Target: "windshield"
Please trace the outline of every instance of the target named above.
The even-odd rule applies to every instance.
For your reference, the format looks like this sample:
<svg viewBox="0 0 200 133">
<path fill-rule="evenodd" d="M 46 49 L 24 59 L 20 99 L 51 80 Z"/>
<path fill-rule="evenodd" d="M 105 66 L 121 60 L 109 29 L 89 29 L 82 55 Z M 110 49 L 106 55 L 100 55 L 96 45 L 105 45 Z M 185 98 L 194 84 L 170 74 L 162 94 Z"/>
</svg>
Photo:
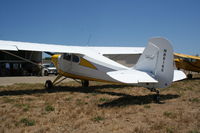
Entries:
<svg viewBox="0 0 200 133">
<path fill-rule="evenodd" d="M 53 63 L 52 63 L 48 66 L 51 67 L 55 67 Z"/>
<path fill-rule="evenodd" d="M 49 64 L 45 64 L 42 66 L 46 67 L 49 67 Z"/>
<path fill-rule="evenodd" d="M 51 64 L 43 64 L 43 66 L 47 68 L 50 67 L 55 67 L 53 63 L 49 63 Z"/>
</svg>

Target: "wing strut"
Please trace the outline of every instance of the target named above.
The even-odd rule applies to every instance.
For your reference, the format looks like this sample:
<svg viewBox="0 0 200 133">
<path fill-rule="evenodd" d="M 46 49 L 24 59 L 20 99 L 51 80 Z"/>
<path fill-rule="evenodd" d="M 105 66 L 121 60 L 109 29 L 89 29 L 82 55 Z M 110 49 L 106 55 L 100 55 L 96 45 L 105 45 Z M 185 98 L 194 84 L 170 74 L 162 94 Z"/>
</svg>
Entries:
<svg viewBox="0 0 200 133">
<path fill-rule="evenodd" d="M 14 54 L 10 52 L 2 50 L 2 52 L 6 53 L 10 55 L 18 58 L 25 61 L 30 63 L 41 67 L 43 68 L 45 67 L 41 65 L 27 59 L 20 56 Z"/>
</svg>

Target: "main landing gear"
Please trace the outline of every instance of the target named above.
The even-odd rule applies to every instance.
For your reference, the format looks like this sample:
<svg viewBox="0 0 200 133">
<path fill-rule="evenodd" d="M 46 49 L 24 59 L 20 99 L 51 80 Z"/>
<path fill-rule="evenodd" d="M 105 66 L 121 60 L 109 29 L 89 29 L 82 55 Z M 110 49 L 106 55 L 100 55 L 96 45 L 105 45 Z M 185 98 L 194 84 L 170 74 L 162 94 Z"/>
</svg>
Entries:
<svg viewBox="0 0 200 133">
<path fill-rule="evenodd" d="M 160 103 L 160 97 L 159 90 L 158 90 L 154 88 L 147 88 L 152 92 L 156 92 L 156 96 L 155 94 L 154 99 L 156 103 Z"/>
<path fill-rule="evenodd" d="M 61 78 L 63 76 L 61 75 L 57 75 L 56 79 L 52 82 L 51 80 L 47 80 L 45 83 L 45 88 L 48 90 L 52 89 L 55 85 L 66 79 L 66 77 L 65 77 L 62 79 Z M 58 80 L 60 79 L 61 79 L 59 82 Z"/>
<path fill-rule="evenodd" d="M 61 80 L 62 76 L 60 75 L 59 74 L 53 82 L 51 80 L 47 80 L 45 83 L 45 88 L 48 90 L 52 89 L 55 85 L 61 82 L 67 78 L 65 77 L 62 79 Z M 81 82 L 78 82 L 77 80 L 73 79 L 79 83 L 83 84 L 82 85 L 82 87 L 88 87 L 89 85 L 89 81 L 87 80 L 81 80 Z"/>
<path fill-rule="evenodd" d="M 81 80 L 82 87 L 88 87 L 89 85 L 89 81 L 87 80 Z"/>
<path fill-rule="evenodd" d="M 45 83 L 45 88 L 48 89 L 52 89 L 53 88 L 53 84 L 51 80 L 47 80 Z"/>
</svg>

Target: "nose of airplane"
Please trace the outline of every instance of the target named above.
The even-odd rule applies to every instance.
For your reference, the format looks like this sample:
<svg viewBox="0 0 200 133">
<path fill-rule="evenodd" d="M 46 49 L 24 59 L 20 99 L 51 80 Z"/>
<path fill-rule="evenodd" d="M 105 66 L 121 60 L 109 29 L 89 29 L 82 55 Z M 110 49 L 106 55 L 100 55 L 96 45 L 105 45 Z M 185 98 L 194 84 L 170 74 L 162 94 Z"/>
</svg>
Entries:
<svg viewBox="0 0 200 133">
<path fill-rule="evenodd" d="M 51 60 L 56 67 L 57 69 L 58 67 L 58 59 L 60 55 L 56 54 L 52 56 L 51 59 Z"/>
</svg>

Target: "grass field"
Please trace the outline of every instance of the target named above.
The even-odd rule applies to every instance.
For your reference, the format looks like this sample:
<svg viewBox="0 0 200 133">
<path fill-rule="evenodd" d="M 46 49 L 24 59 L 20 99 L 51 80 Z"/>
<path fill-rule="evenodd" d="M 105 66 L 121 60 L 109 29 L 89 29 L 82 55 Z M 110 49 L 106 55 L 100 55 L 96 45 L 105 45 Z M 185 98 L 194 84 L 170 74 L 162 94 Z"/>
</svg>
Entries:
<svg viewBox="0 0 200 133">
<path fill-rule="evenodd" d="M 71 82 L 58 86 L 50 91 L 45 90 L 42 84 L 17 84 L 10 86 L 0 86 L 0 133 L 9 132 L 27 132 L 42 133 L 49 132 L 90 133 L 147 133 L 200 133 L 200 78 L 198 76 L 191 80 L 185 80 L 180 82 L 174 83 L 169 87 L 164 89 L 160 89 L 161 99 L 161 104 L 158 104 L 153 101 L 153 97 L 155 94 L 144 88 L 131 86 L 103 84 L 103 83 L 91 82 L 91 86 L 88 88 L 82 88 L 77 82 Z"/>
</svg>

